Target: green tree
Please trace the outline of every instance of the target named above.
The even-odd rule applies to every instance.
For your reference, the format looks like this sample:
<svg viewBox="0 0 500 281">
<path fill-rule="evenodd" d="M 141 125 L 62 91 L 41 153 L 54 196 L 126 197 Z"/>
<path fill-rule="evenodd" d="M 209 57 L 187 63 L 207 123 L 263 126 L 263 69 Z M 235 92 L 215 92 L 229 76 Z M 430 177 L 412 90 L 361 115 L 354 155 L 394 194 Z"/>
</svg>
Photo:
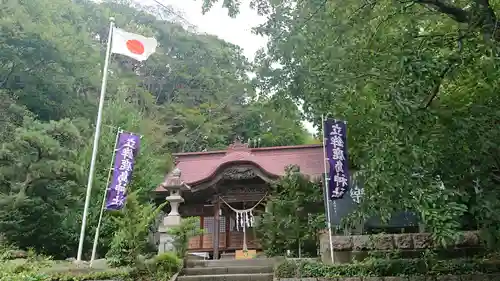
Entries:
<svg viewBox="0 0 500 281">
<path fill-rule="evenodd" d="M 188 251 L 189 244 L 189 240 L 193 237 L 203 234 L 203 229 L 199 229 L 200 223 L 199 217 L 188 217 L 186 218 L 182 218 L 181 223 L 179 226 L 168 229 L 168 233 L 173 236 L 173 244 L 176 253 L 178 257 L 182 259 L 186 259 Z"/>
<path fill-rule="evenodd" d="M 76 231 L 74 222 L 78 220 L 73 208 L 78 205 L 78 187 L 83 175 L 83 168 L 76 163 L 76 153 L 83 145 L 83 139 L 78 130 L 69 120 L 62 120 L 58 122 L 42 123 L 26 117 L 22 128 L 17 128 L 11 141 L 3 144 L 0 153 L 0 233 L 4 234 L 7 240 L 23 248 L 33 247 L 38 251 L 58 257 L 69 250 L 69 247 L 76 245 L 75 235 Z"/>
<path fill-rule="evenodd" d="M 148 36 L 155 36 L 159 42 L 158 52 L 145 62 L 139 63 L 119 55 L 113 55 L 110 67 L 105 108 L 85 241 L 86 253 L 90 250 L 106 184 L 117 127 L 143 135 L 140 152 L 129 191 L 136 192 L 140 204 L 147 204 L 151 191 L 160 183 L 172 164 L 170 152 L 205 150 L 225 148 L 233 139 L 235 132 L 247 138 L 263 137 L 263 145 L 283 145 L 304 143 L 308 139 L 301 126 L 296 108 L 290 111 L 286 108 L 294 102 L 288 97 L 271 102 L 267 99 L 257 98 L 255 86 L 246 73 L 254 68 L 242 54 L 241 48 L 210 35 L 202 34 L 186 28 L 174 21 L 172 12 L 159 6 L 147 6 L 127 1 L 48 0 L 32 1 L 8 0 L 0 3 L 0 136 L 3 140 L 0 169 L 0 200 L 5 207 L 0 213 L 0 232 L 22 249 L 32 246 L 37 250 L 61 257 L 73 256 L 76 249 L 85 193 L 86 177 L 90 160 L 100 84 L 110 16 L 115 16 L 117 27 Z M 98 255 L 104 256 L 119 226 L 105 213 Z M 35 225 L 41 220 L 55 223 Z"/>
<path fill-rule="evenodd" d="M 317 252 L 319 231 L 325 228 L 324 206 L 322 196 L 321 188 L 317 183 L 311 182 L 309 178 L 300 173 L 300 168 L 296 166 L 288 166 L 284 177 L 274 184 L 271 194 L 271 201 L 270 210 L 261 215 L 256 228 L 259 240 L 266 252 L 268 256 L 285 255 L 288 249 L 295 256 L 316 256 Z"/>
<path fill-rule="evenodd" d="M 259 79 L 265 91 L 280 90 L 293 99 L 303 102 L 303 110 L 308 119 L 320 126 L 320 115 L 328 113 L 348 121 L 348 132 L 350 161 L 362 171 L 366 180 L 365 198 L 357 217 L 379 215 L 387 219 L 396 210 L 416 210 L 428 231 L 432 231 L 442 243 L 454 238 L 458 228 L 479 228 L 484 230 L 492 245 L 497 245 L 498 229 L 499 159 L 500 148 L 497 141 L 500 131 L 497 122 L 499 114 L 498 75 L 498 35 L 496 15 L 499 8 L 497 1 L 428 1 L 424 0 L 404 1 L 324 1 L 314 0 L 297 2 L 256 0 L 252 2 L 254 7 L 268 16 L 268 21 L 256 28 L 256 32 L 270 37 L 267 53 L 260 56 Z M 233 15 L 239 10 L 238 1 L 223 1 Z M 204 8 L 209 9 L 216 0 L 205 0 Z M 437 201 L 433 197 L 441 193 L 447 194 Z M 445 190 L 437 192 L 436 185 Z"/>
<path fill-rule="evenodd" d="M 158 206 L 151 204 L 140 204 L 135 193 L 132 193 L 128 195 L 124 209 L 120 212 L 115 212 L 113 218 L 117 226 L 117 231 L 112 240 L 110 248 L 106 256 L 108 263 L 114 266 L 134 265 L 138 261 L 140 255 L 146 254 L 148 243 L 149 228 L 161 210 L 168 202 L 166 202 Z"/>
</svg>

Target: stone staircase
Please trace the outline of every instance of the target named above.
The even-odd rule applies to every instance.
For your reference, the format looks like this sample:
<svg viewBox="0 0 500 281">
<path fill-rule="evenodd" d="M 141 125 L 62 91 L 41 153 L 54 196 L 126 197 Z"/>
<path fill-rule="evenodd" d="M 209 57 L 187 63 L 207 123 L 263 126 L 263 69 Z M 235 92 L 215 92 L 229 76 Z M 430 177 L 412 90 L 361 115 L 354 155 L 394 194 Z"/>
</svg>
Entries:
<svg viewBox="0 0 500 281">
<path fill-rule="evenodd" d="M 273 279 L 274 260 L 266 258 L 255 258 L 257 259 L 239 260 L 188 260 L 186 266 L 177 278 L 177 281 L 249 281 L 272 281 Z"/>
</svg>

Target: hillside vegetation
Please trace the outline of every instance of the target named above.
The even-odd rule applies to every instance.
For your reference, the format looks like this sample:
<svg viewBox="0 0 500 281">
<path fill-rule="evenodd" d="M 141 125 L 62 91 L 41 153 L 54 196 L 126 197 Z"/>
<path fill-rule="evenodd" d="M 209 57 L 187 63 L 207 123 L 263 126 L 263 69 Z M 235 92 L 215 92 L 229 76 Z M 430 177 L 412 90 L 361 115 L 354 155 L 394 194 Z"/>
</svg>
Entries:
<svg viewBox="0 0 500 281">
<path fill-rule="evenodd" d="M 142 64 L 120 55 L 114 55 L 111 63 L 100 146 L 85 245 L 86 256 L 90 249 L 106 179 L 117 127 L 143 135 L 140 154 L 135 168 L 131 190 L 136 192 L 138 204 L 148 204 L 150 192 L 159 184 L 172 163 L 170 153 L 223 149 L 238 136 L 245 140 L 261 138 L 260 146 L 288 145 L 306 143 L 310 138 L 301 125 L 301 115 L 291 100 L 281 96 L 269 97 L 257 94 L 255 84 L 246 75 L 255 68 L 242 54 L 241 48 L 212 36 L 187 29 L 175 21 L 174 11 L 159 6 L 145 7 L 126 1 L 104 1 L 98 5 L 95 1 L 41 0 L 34 1 L 9 0 L 0 2 L 0 136 L 3 141 L 0 150 L 0 231 L 7 241 L 23 249 L 31 247 L 38 252 L 60 258 L 74 257 L 76 252 L 95 122 L 110 15 L 115 17 L 117 26 L 131 32 L 156 37 L 159 42 L 158 51 Z M 99 256 L 104 256 L 118 227 L 107 213 L 104 220 L 99 247 Z"/>
<path fill-rule="evenodd" d="M 500 0 L 353 0 L 339 1 L 317 0 L 294 1 L 282 0 L 202 0 L 205 12 L 215 5 L 227 7 L 230 15 L 237 17 L 239 9 L 248 4 L 260 13 L 267 16 L 267 21 L 254 29 L 257 33 L 267 35 L 270 39 L 266 52 L 259 55 L 259 82 L 266 93 L 278 92 L 293 100 L 303 102 L 303 109 L 308 119 L 319 126 L 321 114 L 329 113 L 334 118 L 348 120 L 349 162 L 363 174 L 365 186 L 364 200 L 351 221 L 352 225 L 373 215 L 387 218 L 396 211 L 409 210 L 416 212 L 425 228 L 440 242 L 445 243 L 457 238 L 457 229 L 481 229 L 488 244 L 497 247 L 500 235 L 500 93 L 500 63 L 499 58 L 500 44 Z"/>
</svg>

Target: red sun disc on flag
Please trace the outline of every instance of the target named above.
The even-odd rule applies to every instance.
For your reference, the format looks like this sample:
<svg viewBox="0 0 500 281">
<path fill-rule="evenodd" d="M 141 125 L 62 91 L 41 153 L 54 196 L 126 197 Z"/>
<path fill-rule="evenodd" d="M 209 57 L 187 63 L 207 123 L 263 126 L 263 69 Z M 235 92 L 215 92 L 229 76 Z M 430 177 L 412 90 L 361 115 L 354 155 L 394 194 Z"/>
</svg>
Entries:
<svg viewBox="0 0 500 281">
<path fill-rule="evenodd" d="M 144 53 L 145 49 L 143 43 L 137 40 L 128 40 L 126 43 L 127 48 L 130 52 L 134 54 L 141 55 Z"/>
</svg>

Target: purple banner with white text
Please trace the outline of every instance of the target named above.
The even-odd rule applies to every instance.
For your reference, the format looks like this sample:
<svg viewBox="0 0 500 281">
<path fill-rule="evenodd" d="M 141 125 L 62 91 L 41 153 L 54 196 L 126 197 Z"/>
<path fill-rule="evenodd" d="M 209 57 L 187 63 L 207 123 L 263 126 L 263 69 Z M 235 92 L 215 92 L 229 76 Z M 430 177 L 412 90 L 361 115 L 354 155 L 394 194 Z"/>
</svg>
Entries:
<svg viewBox="0 0 500 281">
<path fill-rule="evenodd" d="M 134 166 L 134 162 L 140 145 L 140 136 L 130 133 L 124 132 L 119 135 L 117 147 L 111 184 L 108 188 L 106 199 L 106 210 L 121 210 L 124 206 L 127 195 L 126 187 L 130 182 Z"/>
<path fill-rule="evenodd" d="M 330 200 L 341 199 L 347 191 L 349 187 L 349 173 L 348 169 L 347 146 L 346 139 L 347 127 L 346 122 L 331 119 L 327 119 L 324 124 L 325 142 L 325 147 L 329 165 L 329 172 L 328 191 Z"/>
</svg>

